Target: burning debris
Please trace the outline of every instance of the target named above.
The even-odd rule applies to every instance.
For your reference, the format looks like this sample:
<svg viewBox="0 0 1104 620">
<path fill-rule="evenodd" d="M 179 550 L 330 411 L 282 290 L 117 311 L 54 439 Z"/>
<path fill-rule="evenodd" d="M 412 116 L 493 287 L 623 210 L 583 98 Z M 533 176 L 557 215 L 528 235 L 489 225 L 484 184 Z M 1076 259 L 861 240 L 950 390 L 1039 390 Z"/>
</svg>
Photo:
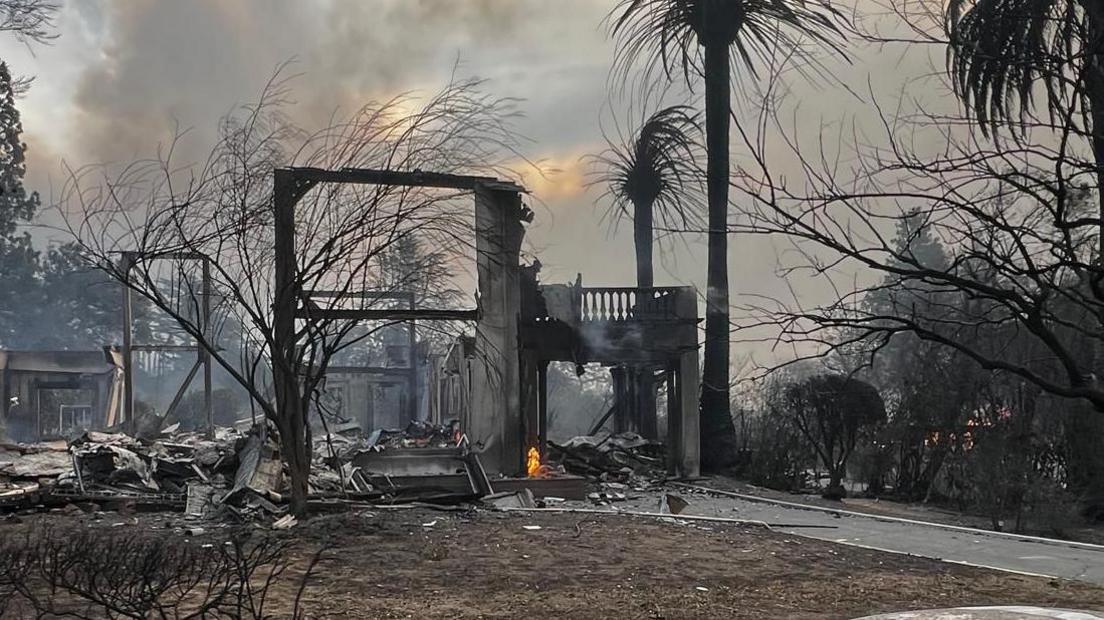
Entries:
<svg viewBox="0 0 1104 620">
<path fill-rule="evenodd" d="M 541 469 L 540 453 L 536 447 L 530 447 L 527 454 L 527 464 L 526 468 L 528 477 L 535 478 L 540 475 Z"/>
</svg>

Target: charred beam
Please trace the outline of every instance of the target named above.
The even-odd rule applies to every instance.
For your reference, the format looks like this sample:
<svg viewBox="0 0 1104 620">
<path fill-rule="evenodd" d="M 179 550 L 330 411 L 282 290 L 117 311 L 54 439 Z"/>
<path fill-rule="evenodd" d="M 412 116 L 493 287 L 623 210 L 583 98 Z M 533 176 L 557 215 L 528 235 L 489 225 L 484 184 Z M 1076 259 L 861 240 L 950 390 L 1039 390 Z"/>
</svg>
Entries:
<svg viewBox="0 0 1104 620">
<path fill-rule="evenodd" d="M 369 184 L 389 186 L 428 187 L 473 191 L 476 186 L 484 186 L 492 189 L 519 192 L 525 192 L 524 188 L 516 184 L 491 177 L 458 175 L 417 171 L 402 171 L 350 168 L 333 170 L 305 167 L 292 167 L 284 169 L 298 181 L 314 183 L 330 182 L 343 183 Z"/>
<path fill-rule="evenodd" d="M 296 318 L 315 320 L 355 320 L 434 321 L 456 320 L 461 321 L 475 321 L 479 319 L 479 310 L 397 309 L 301 309 L 296 314 Z"/>
</svg>

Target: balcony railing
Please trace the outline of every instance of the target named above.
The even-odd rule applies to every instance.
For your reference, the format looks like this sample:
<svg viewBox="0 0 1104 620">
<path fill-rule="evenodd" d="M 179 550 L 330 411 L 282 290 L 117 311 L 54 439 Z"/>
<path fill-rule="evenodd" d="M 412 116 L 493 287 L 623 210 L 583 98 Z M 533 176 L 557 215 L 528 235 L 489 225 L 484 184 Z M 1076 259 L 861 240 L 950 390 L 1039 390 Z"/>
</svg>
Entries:
<svg viewBox="0 0 1104 620">
<path fill-rule="evenodd" d="M 672 320 L 677 318 L 676 309 L 677 288 L 668 288 L 601 287 L 603 288 L 580 288 L 580 321 L 594 321 L 617 322 L 647 320 Z"/>
<path fill-rule="evenodd" d="M 555 296 L 562 300 L 566 296 L 570 296 L 570 316 L 565 318 L 567 304 L 559 303 L 559 308 L 549 312 L 546 307 L 538 310 L 532 320 L 539 323 L 556 319 L 567 320 L 573 323 L 653 321 L 675 320 L 679 318 L 677 304 L 680 289 L 675 287 L 638 288 L 632 287 L 565 287 L 555 286 L 556 292 L 552 293 L 552 287 L 541 286 L 547 298 Z"/>
</svg>

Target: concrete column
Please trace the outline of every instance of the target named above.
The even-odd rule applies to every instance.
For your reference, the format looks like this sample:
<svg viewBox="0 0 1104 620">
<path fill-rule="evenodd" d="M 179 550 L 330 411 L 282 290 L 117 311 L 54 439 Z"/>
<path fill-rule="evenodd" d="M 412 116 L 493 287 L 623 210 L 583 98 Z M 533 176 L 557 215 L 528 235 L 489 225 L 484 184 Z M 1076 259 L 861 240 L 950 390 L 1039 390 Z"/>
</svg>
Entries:
<svg viewBox="0 0 1104 620">
<path fill-rule="evenodd" d="M 672 476 L 680 476 L 680 467 L 682 452 L 682 406 L 683 402 L 680 395 L 680 381 L 677 362 L 673 361 L 666 365 L 667 423 L 666 442 L 667 448 L 667 464 L 668 474 Z"/>
<path fill-rule="evenodd" d="M 700 475 L 700 430 L 699 407 L 700 371 L 697 338 L 697 293 L 693 287 L 685 287 L 679 290 L 677 304 L 677 316 L 684 322 L 680 329 L 684 330 L 682 340 L 686 345 L 678 360 L 678 389 L 681 406 L 680 416 L 679 457 L 678 463 L 680 475 L 684 477 L 696 477 Z"/>
<path fill-rule="evenodd" d="M 625 367 L 618 365 L 610 367 L 613 394 L 614 408 L 614 433 L 621 433 L 630 430 L 629 419 L 629 410 L 630 406 L 627 387 L 627 380 Z"/>
<path fill-rule="evenodd" d="M 638 382 L 637 397 L 637 405 L 639 413 L 640 425 L 639 433 L 647 439 L 658 439 L 657 414 L 657 387 L 655 376 L 656 366 L 652 364 L 645 364 L 638 367 L 637 378 Z"/>
<path fill-rule="evenodd" d="M 535 351 L 521 351 L 520 356 L 519 374 L 520 384 L 520 395 L 522 427 L 520 440 L 522 444 L 522 449 L 527 452 L 529 447 L 538 446 L 540 442 L 540 370 L 538 358 Z"/>
<path fill-rule="evenodd" d="M 700 377 L 698 351 L 695 349 L 681 354 L 678 364 L 678 376 L 680 407 L 680 424 L 678 474 L 683 477 L 698 477 L 700 473 L 700 448 L 699 403 Z"/>
<path fill-rule="evenodd" d="M 516 475 L 524 469 L 524 454 L 521 440 L 520 383 L 518 346 L 518 324 L 520 308 L 520 288 L 519 281 L 520 251 L 524 230 L 522 225 L 520 196 L 517 192 L 497 190 L 477 185 L 475 192 L 476 253 L 480 317 L 476 329 L 475 357 L 472 370 L 471 414 L 468 428 L 464 429 L 475 446 L 483 450 L 482 463 L 489 472 Z"/>
<path fill-rule="evenodd" d="M 538 426 L 538 434 L 539 450 L 543 459 L 547 456 L 548 427 L 548 370 L 549 362 L 544 360 L 538 361 L 538 409 L 539 413 Z"/>
</svg>

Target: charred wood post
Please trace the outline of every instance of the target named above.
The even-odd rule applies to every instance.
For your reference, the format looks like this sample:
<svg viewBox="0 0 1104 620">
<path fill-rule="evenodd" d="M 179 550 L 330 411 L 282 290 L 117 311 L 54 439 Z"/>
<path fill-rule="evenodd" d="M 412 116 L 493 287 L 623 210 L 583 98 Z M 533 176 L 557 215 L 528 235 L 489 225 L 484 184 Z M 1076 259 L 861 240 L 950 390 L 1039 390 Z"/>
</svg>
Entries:
<svg viewBox="0 0 1104 620">
<path fill-rule="evenodd" d="M 122 345 L 124 391 L 123 402 L 123 421 L 132 435 L 134 431 L 133 353 L 132 333 L 133 329 L 132 288 L 124 284 L 122 288 L 122 320 L 123 324 Z M 120 260 L 120 271 L 129 277 L 130 271 L 133 266 L 133 256 L 129 254 L 123 254 Z"/>
<path fill-rule="evenodd" d="M 120 351 L 123 362 L 123 396 L 122 419 L 115 421 L 109 420 L 109 426 L 114 422 L 125 424 L 128 432 L 133 435 L 137 432 L 133 383 L 133 353 L 143 351 L 161 352 L 182 351 L 196 351 L 196 361 L 178 388 L 163 417 L 164 421 L 171 419 L 201 366 L 204 370 L 204 406 L 207 434 L 213 433 L 212 368 L 212 353 L 200 342 L 190 345 L 134 344 L 133 339 L 133 288 L 126 283 L 138 262 L 169 259 L 201 262 L 201 301 L 199 323 L 202 330 L 203 342 L 214 343 L 211 322 L 211 285 L 210 264 L 207 256 L 189 252 L 177 252 L 149 255 L 138 252 L 122 252 L 119 261 L 119 273 L 123 275 L 124 281 L 122 288 L 122 346 Z"/>
</svg>

